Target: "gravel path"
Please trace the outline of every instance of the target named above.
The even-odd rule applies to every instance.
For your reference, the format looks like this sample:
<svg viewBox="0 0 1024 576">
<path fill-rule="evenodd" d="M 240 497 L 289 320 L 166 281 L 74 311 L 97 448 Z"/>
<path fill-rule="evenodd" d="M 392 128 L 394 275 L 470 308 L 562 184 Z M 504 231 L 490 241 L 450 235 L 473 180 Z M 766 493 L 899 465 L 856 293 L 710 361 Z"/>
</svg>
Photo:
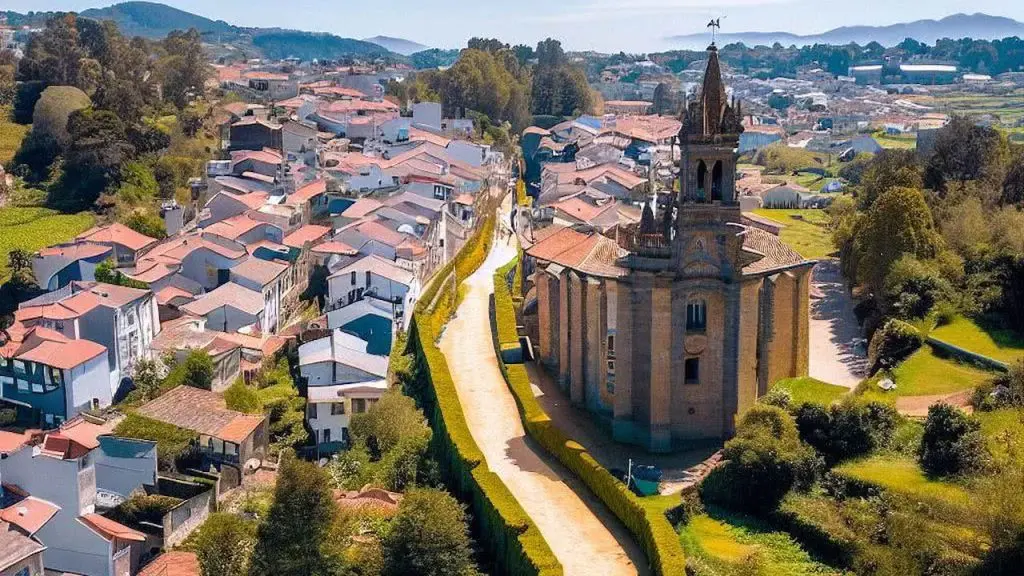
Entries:
<svg viewBox="0 0 1024 576">
<path fill-rule="evenodd" d="M 841 274 L 838 260 L 822 260 L 813 269 L 811 309 L 809 327 L 810 350 L 809 369 L 810 376 L 829 383 L 853 389 L 866 377 L 867 371 L 866 351 L 863 346 L 855 346 L 854 342 L 862 336 L 853 310 L 854 305 Z"/>
<path fill-rule="evenodd" d="M 455 317 L 448 325 L 440 341 L 440 348 L 446 356 L 470 430 L 485 456 L 488 466 L 499 476 L 536 524 L 568 575 L 617 575 L 648 574 L 645 556 L 619 521 L 567 470 L 526 437 L 515 402 L 498 367 L 492 341 L 489 314 L 489 302 L 493 289 L 492 273 L 515 256 L 515 248 L 498 240 L 484 264 L 466 282 L 468 292 Z"/>
</svg>

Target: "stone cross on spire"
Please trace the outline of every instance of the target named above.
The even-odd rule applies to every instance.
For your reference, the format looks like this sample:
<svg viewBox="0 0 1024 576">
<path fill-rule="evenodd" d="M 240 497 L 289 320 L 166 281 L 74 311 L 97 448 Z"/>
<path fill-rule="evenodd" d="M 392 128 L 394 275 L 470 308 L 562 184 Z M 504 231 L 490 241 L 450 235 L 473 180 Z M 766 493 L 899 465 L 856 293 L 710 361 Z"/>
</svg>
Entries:
<svg viewBox="0 0 1024 576">
<path fill-rule="evenodd" d="M 712 41 L 711 45 L 715 44 L 716 31 L 720 29 L 720 23 L 721 17 L 715 19 L 711 19 L 707 26 L 707 27 L 712 29 Z"/>
</svg>

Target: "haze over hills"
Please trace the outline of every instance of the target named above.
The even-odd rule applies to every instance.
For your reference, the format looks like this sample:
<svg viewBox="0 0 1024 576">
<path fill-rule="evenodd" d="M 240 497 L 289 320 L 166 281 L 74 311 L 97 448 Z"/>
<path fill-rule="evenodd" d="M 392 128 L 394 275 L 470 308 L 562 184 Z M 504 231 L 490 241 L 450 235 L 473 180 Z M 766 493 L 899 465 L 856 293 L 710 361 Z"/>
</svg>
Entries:
<svg viewBox="0 0 1024 576">
<path fill-rule="evenodd" d="M 419 52 L 430 49 L 431 47 L 406 39 L 379 35 L 369 38 L 362 39 L 363 41 L 375 44 L 383 47 L 390 51 L 407 56 Z"/>
<path fill-rule="evenodd" d="M 895 45 L 910 37 L 932 45 L 941 38 L 970 38 L 992 40 L 1013 36 L 1024 37 L 1024 23 L 1008 18 L 977 13 L 973 14 L 956 14 L 937 20 L 921 20 L 884 26 L 846 26 L 811 35 L 799 35 L 786 32 L 756 32 L 722 33 L 716 36 L 719 45 L 741 42 L 749 46 L 760 45 L 773 45 L 776 41 L 784 46 L 822 44 L 842 45 L 854 42 L 863 45 L 875 41 L 885 46 Z M 709 33 L 698 33 L 685 35 L 672 36 L 665 39 L 677 48 L 702 49 L 708 45 Z"/>
</svg>

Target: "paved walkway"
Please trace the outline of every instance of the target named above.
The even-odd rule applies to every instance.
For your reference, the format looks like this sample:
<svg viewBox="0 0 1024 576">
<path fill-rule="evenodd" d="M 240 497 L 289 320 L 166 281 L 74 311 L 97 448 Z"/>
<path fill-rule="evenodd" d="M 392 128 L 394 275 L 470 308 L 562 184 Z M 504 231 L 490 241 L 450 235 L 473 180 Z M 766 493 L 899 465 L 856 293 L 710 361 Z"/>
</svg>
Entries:
<svg viewBox="0 0 1024 576">
<path fill-rule="evenodd" d="M 866 347 L 854 345 L 861 337 L 861 331 L 853 310 L 854 304 L 840 271 L 838 260 L 828 259 L 817 264 L 813 271 L 811 309 L 809 327 L 810 350 L 809 371 L 810 376 L 826 382 L 853 389 L 867 376 Z"/>
<path fill-rule="evenodd" d="M 619 575 L 648 574 L 646 558 L 627 530 L 577 478 L 526 437 L 515 402 L 498 367 L 491 336 L 489 302 L 493 289 L 493 272 L 515 256 L 515 247 L 498 241 L 479 270 L 466 280 L 468 291 L 454 318 L 448 325 L 440 341 L 440 348 L 446 356 L 469 428 L 485 456 L 488 466 L 499 476 L 536 524 L 568 575 Z"/>
</svg>

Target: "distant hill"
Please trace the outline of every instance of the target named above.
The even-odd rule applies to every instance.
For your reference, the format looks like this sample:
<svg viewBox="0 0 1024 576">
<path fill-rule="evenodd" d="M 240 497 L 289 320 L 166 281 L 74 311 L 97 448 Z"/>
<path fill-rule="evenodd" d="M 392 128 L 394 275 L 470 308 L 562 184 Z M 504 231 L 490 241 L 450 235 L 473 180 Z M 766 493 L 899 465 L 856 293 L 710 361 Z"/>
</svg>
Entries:
<svg viewBox="0 0 1024 576">
<path fill-rule="evenodd" d="M 373 36 L 375 37 L 363 39 L 365 41 L 383 47 L 392 52 L 408 56 L 415 53 L 430 49 L 430 47 L 416 42 L 404 39 L 385 36 Z"/>
<path fill-rule="evenodd" d="M 243 30 L 223 21 L 216 21 L 188 12 L 159 3 L 138 1 L 117 4 L 104 8 L 94 8 L 81 11 L 81 16 L 98 20 L 113 20 L 122 32 L 127 35 L 151 38 L 164 38 L 170 31 L 194 28 L 202 34 L 238 34 Z"/>
<path fill-rule="evenodd" d="M 800 35 L 784 32 L 747 32 L 718 34 L 718 45 L 741 42 L 748 46 L 763 45 L 772 45 L 777 42 L 785 46 L 795 45 L 799 46 L 817 44 L 843 45 L 852 42 L 862 45 L 875 41 L 885 46 L 893 46 L 908 38 L 931 44 L 942 38 L 970 38 L 990 40 L 1014 36 L 1024 37 L 1024 23 L 1008 18 L 977 13 L 973 14 L 955 14 L 939 20 L 921 20 L 884 26 L 847 26 L 812 35 Z M 709 33 L 670 36 L 666 40 L 678 48 L 703 49 L 709 42 Z"/>
<path fill-rule="evenodd" d="M 276 59 L 290 57 L 296 57 L 304 60 L 321 59 L 338 59 L 346 57 L 376 58 L 381 57 L 402 58 L 379 44 L 323 33 L 316 33 L 276 28 L 251 28 L 235 26 L 223 21 L 211 19 L 155 2 L 132 1 L 113 5 L 105 8 L 95 8 L 82 11 L 81 16 L 94 19 L 114 21 L 124 34 L 156 39 L 165 37 L 170 31 L 194 28 L 202 34 L 206 42 L 257 48 L 263 56 Z"/>
</svg>

